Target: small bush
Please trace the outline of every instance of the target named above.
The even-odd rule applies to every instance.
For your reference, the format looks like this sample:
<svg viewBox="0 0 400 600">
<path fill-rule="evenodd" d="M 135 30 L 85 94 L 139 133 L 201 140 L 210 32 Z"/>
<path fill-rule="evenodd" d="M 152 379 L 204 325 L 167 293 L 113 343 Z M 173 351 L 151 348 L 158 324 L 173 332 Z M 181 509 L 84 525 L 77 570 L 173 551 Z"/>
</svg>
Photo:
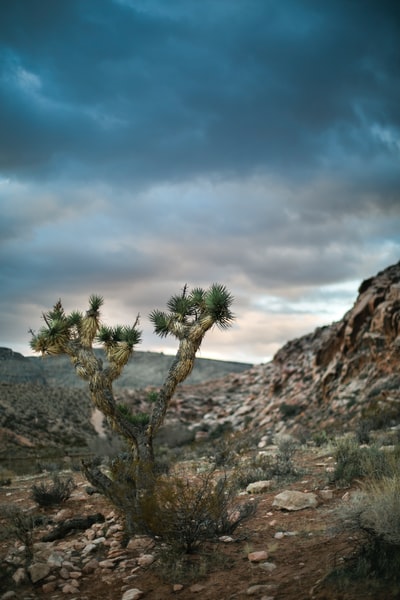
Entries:
<svg viewBox="0 0 400 600">
<path fill-rule="evenodd" d="M 150 421 L 150 416 L 148 413 L 140 412 L 136 413 L 132 413 L 127 405 L 123 404 L 118 404 L 117 409 L 133 424 L 139 426 L 147 426 Z"/>
<path fill-rule="evenodd" d="M 33 515 L 21 510 L 20 508 L 13 505 L 2 506 L 4 516 L 6 521 L 6 525 L 2 533 L 6 536 L 6 538 L 10 537 L 18 539 L 25 547 L 25 553 L 27 558 L 32 558 L 33 554 L 33 535 L 35 524 L 35 519 Z"/>
<path fill-rule="evenodd" d="M 63 503 L 69 498 L 74 488 L 76 487 L 72 477 L 61 479 L 58 475 L 54 475 L 52 479 L 52 483 L 50 484 L 41 483 L 37 485 L 33 485 L 31 489 L 31 497 L 40 507 L 47 507 Z"/>
<path fill-rule="evenodd" d="M 353 565 L 353 571 L 360 576 L 372 575 L 400 581 L 400 474 L 389 477 L 384 477 L 379 480 L 371 481 L 364 485 L 363 490 L 355 496 L 349 504 L 341 507 L 339 516 L 346 531 L 350 530 L 361 538 L 361 549 L 358 553 Z"/>
<path fill-rule="evenodd" d="M 249 484 L 259 480 L 264 480 L 275 479 L 280 482 L 289 481 L 298 477 L 300 473 L 293 463 L 293 457 L 298 445 L 290 437 L 282 437 L 278 442 L 278 448 L 275 455 L 265 454 L 261 453 L 254 456 L 247 462 L 236 469 L 235 474 L 236 480 L 239 487 L 244 488 Z"/>
<path fill-rule="evenodd" d="M 147 533 L 161 540 L 179 553 L 191 553 L 202 541 L 213 539 L 217 536 L 224 534 L 231 534 L 241 522 L 254 513 L 256 507 L 254 502 L 235 504 L 236 488 L 225 476 L 215 482 L 213 470 L 198 476 L 194 479 L 179 477 L 158 478 L 152 492 L 141 499 L 141 516 L 144 528 Z"/>
<path fill-rule="evenodd" d="M 371 438 L 370 434 L 372 427 L 372 422 L 368 419 L 361 419 L 359 422 L 355 432 L 357 441 L 361 444 L 369 444 Z"/>
<path fill-rule="evenodd" d="M 329 444 L 331 440 L 326 431 L 322 429 L 322 431 L 314 433 L 315 434 L 312 436 L 312 440 L 318 448 L 319 447 Z"/>
<path fill-rule="evenodd" d="M 393 473 L 396 468 L 396 464 L 395 453 L 391 454 L 379 449 L 375 446 L 366 447 L 360 446 L 355 438 L 347 437 L 349 438 L 341 438 L 336 441 L 335 455 L 336 463 L 335 469 L 330 479 L 341 487 L 349 486 L 356 479 L 361 479 L 366 477 L 379 478 Z"/>
</svg>

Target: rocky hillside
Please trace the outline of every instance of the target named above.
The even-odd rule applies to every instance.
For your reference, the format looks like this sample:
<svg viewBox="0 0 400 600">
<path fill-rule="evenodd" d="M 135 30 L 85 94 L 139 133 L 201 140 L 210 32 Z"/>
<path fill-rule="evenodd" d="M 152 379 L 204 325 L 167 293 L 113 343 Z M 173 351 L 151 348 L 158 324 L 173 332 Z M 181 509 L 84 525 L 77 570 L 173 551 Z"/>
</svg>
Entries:
<svg viewBox="0 0 400 600">
<path fill-rule="evenodd" d="M 108 452 L 115 442 L 110 431 L 106 430 L 106 436 L 98 439 L 103 427 L 101 415 L 93 413 L 86 384 L 77 377 L 68 357 L 26 357 L 7 348 L 0 348 L 0 459 L 8 461 L 27 456 L 41 457 L 64 453 L 77 454 L 91 450 Z M 138 391 L 149 385 L 161 385 L 174 357 L 152 352 L 137 352 L 127 366 L 122 375 L 116 382 L 115 389 L 131 396 L 148 397 L 146 392 Z M 244 363 L 212 360 L 198 358 L 189 380 L 193 383 L 208 381 L 231 372 L 242 372 L 252 366 Z M 188 439 L 187 431 L 179 432 L 173 424 L 172 430 L 179 438 Z"/>
<path fill-rule="evenodd" d="M 201 428 L 209 431 L 231 424 L 234 429 L 256 428 L 267 436 L 286 432 L 304 436 L 317 432 L 338 432 L 363 426 L 376 429 L 400 424 L 400 266 L 400 262 L 362 282 L 358 296 L 351 310 L 346 313 L 341 321 L 317 329 L 312 333 L 289 342 L 278 352 L 270 363 L 254 367 L 242 374 L 232 374 L 217 382 L 179 391 L 175 401 L 179 414 L 185 415 L 188 422 L 193 422 L 201 407 L 204 407 Z"/>
</svg>

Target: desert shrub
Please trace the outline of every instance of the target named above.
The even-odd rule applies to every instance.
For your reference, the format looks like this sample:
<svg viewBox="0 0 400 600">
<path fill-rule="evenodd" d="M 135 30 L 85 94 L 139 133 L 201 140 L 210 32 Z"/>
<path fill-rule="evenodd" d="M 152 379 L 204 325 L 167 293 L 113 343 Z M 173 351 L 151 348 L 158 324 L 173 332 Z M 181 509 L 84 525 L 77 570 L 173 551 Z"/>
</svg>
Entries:
<svg viewBox="0 0 400 600">
<path fill-rule="evenodd" d="M 12 478 L 15 475 L 10 470 L 2 466 L 0 466 L 0 487 L 3 486 L 7 486 L 11 484 Z"/>
<path fill-rule="evenodd" d="M 62 478 L 57 475 L 53 475 L 51 484 L 42 483 L 31 486 L 31 497 L 40 507 L 47 507 L 63 503 L 69 498 L 75 486 L 75 484 L 72 477 Z"/>
<path fill-rule="evenodd" d="M 245 463 L 238 466 L 235 470 L 235 477 L 239 487 L 244 488 L 249 484 L 259 480 L 266 480 L 275 479 L 280 482 L 289 481 L 298 477 L 301 473 L 293 463 L 293 457 L 297 449 L 297 444 L 291 437 L 282 437 L 278 441 L 276 454 L 259 453 L 250 457 Z"/>
<path fill-rule="evenodd" d="M 254 502 L 235 504 L 236 486 L 225 475 L 215 482 L 215 475 L 213 470 L 190 478 L 179 476 L 162 477 L 158 478 L 151 493 L 145 494 L 141 499 L 140 507 L 141 511 L 140 515 L 144 530 L 149 534 L 165 543 L 179 553 L 190 553 L 203 541 L 212 539 L 220 535 L 233 533 L 240 523 L 254 513 L 256 507 Z"/>
<path fill-rule="evenodd" d="M 363 487 L 362 491 L 355 495 L 349 503 L 340 508 L 339 517 L 345 530 L 357 534 L 360 541 L 360 549 L 355 558 L 352 565 L 353 572 L 360 576 L 372 575 L 400 581 L 400 474 L 389 477 L 384 477 L 379 480 L 368 481 Z"/>
<path fill-rule="evenodd" d="M 312 440 L 318 448 L 319 447 L 329 444 L 331 440 L 326 431 L 324 430 L 323 430 L 319 432 L 315 432 L 312 437 Z"/>
<path fill-rule="evenodd" d="M 370 423 L 371 429 L 375 430 L 384 429 L 390 426 L 396 425 L 399 421 L 400 416 L 399 409 L 399 403 L 394 399 L 387 395 L 387 392 L 393 389 L 398 390 L 400 378 L 396 377 L 388 383 L 382 382 L 372 388 L 369 395 L 369 400 L 363 409 L 362 414 L 362 418 Z"/>
<path fill-rule="evenodd" d="M 356 479 L 361 479 L 366 477 L 379 478 L 392 474 L 396 469 L 396 452 L 391 453 L 381 450 L 373 445 L 368 447 L 364 446 L 360 446 L 356 439 L 350 437 L 336 439 L 334 456 L 336 461 L 335 469 L 331 476 L 331 481 L 342 487 L 349 486 Z"/>
<path fill-rule="evenodd" d="M 33 556 L 33 535 L 35 524 L 35 519 L 33 515 L 14 505 L 7 505 L 2 507 L 2 515 L 5 519 L 5 526 L 2 532 L 6 539 L 10 537 L 19 540 L 25 547 L 25 553 L 28 559 Z"/>
<path fill-rule="evenodd" d="M 132 424 L 140 426 L 145 426 L 149 424 L 150 420 L 150 414 L 143 412 L 132 413 L 128 406 L 125 404 L 118 404 L 117 407 L 118 409 Z"/>
<path fill-rule="evenodd" d="M 372 428 L 372 422 L 368 419 L 361 419 L 357 425 L 355 433 L 357 441 L 361 444 L 369 444 L 371 440 L 370 432 Z"/>
</svg>

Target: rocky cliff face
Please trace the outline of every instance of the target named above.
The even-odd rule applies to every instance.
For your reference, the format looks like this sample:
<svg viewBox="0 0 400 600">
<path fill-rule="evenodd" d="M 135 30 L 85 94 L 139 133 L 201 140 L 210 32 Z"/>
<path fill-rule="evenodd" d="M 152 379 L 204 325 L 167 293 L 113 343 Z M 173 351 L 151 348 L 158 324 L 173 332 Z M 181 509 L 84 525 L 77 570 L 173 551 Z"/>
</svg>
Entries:
<svg viewBox="0 0 400 600">
<path fill-rule="evenodd" d="M 196 397 L 200 405 L 200 396 L 208 398 L 207 414 L 203 417 L 203 425 L 211 428 L 231 422 L 234 428 L 253 427 L 270 434 L 288 432 L 340 431 L 357 427 L 361 420 L 373 428 L 398 425 L 400 420 L 400 261 L 362 283 L 354 306 L 339 322 L 317 329 L 312 333 L 287 343 L 268 364 L 256 366 L 240 375 L 231 375 L 217 382 L 192 391 L 192 407 Z M 182 396 L 180 401 L 186 405 Z"/>
</svg>

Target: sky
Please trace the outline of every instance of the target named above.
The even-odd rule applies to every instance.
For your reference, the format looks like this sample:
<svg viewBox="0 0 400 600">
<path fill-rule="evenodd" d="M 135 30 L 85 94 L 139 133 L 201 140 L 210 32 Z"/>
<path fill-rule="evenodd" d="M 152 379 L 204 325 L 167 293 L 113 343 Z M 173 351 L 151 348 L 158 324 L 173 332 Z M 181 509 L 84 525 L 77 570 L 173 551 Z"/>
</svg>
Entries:
<svg viewBox="0 0 400 600">
<path fill-rule="evenodd" d="M 396 1 L 374 0 L 2 0 L 0 10 L 0 345 L 30 356 L 29 331 L 42 327 L 42 316 L 60 297 L 67 311 L 86 310 L 90 293 L 104 296 L 103 319 L 109 324 L 133 324 L 139 312 L 143 341 L 137 350 L 175 353 L 176 340 L 156 338 L 147 315 L 154 309 L 164 309 L 169 298 L 184 288 L 223 283 L 234 296 L 235 323 L 228 331 L 212 330 L 204 341 L 198 356 L 259 364 L 269 361 L 284 343 L 342 318 L 355 302 L 359 283 L 400 259 L 400 5 Z"/>
</svg>

